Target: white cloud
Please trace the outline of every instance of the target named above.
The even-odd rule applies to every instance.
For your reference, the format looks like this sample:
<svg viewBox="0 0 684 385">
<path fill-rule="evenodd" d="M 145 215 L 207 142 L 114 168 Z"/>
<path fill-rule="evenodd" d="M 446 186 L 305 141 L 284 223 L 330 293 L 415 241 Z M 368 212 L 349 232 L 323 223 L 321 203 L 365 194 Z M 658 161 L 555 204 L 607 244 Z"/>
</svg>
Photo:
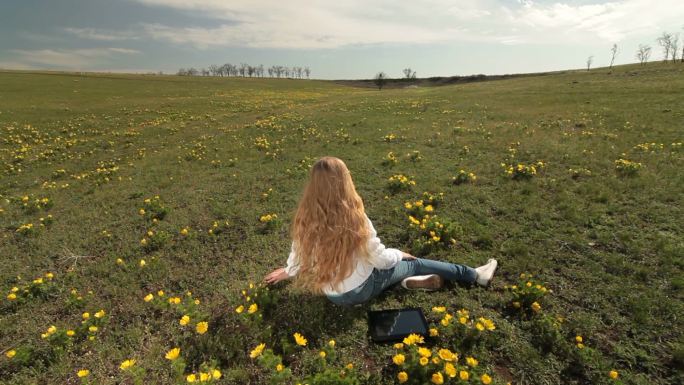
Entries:
<svg viewBox="0 0 684 385">
<path fill-rule="evenodd" d="M 206 48 L 217 46 L 240 46 L 262 48 L 285 48 L 316 49 L 368 44 L 424 44 L 446 42 L 495 42 L 503 44 L 542 43 L 567 44 L 594 44 L 601 40 L 610 43 L 632 36 L 658 33 L 660 29 L 672 26 L 678 29 L 684 19 L 684 8 L 679 0 L 659 0 L 656 5 L 650 0 L 622 0 L 577 4 L 571 2 L 541 3 L 528 0 L 509 1 L 495 0 L 414 0 L 410 2 L 391 0 L 349 0 L 327 1 L 293 0 L 289 1 L 257 0 L 242 2 L 218 0 L 136 0 L 146 5 L 169 7 L 195 13 L 202 13 L 214 19 L 225 20 L 225 24 L 212 28 L 193 26 L 178 28 L 160 24 L 148 24 L 143 27 L 147 34 L 156 39 Z"/>
<path fill-rule="evenodd" d="M 19 64 L 19 66 L 13 66 L 13 68 L 24 67 L 34 68 L 42 66 L 69 68 L 80 68 L 91 65 L 101 58 L 108 58 L 115 54 L 138 54 L 140 51 L 122 48 L 93 48 L 91 49 L 53 50 L 54 49 L 31 50 L 12 50 L 17 56 L 13 61 L 14 64 Z"/>
<path fill-rule="evenodd" d="M 64 28 L 64 31 L 77 36 L 80 38 L 93 40 L 104 41 L 111 41 L 134 40 L 138 39 L 138 37 L 131 34 L 132 33 L 105 30 L 101 30 L 92 28 Z"/>
</svg>

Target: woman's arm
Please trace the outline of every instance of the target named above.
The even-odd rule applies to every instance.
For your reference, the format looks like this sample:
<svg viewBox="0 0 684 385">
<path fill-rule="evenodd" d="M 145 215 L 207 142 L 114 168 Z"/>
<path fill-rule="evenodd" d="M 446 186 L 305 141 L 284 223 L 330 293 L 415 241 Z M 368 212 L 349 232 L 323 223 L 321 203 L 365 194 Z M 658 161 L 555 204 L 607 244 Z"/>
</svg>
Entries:
<svg viewBox="0 0 684 385">
<path fill-rule="evenodd" d="M 268 284 L 274 284 L 283 280 L 287 279 L 296 275 L 299 269 L 293 242 L 292 244 L 290 253 L 288 257 L 286 267 L 276 269 L 264 277 L 264 282 Z"/>
<path fill-rule="evenodd" d="M 286 271 L 285 268 L 278 268 L 273 271 L 266 276 L 264 278 L 264 282 L 267 284 L 274 284 L 281 281 L 289 278 L 290 277 Z"/>
</svg>

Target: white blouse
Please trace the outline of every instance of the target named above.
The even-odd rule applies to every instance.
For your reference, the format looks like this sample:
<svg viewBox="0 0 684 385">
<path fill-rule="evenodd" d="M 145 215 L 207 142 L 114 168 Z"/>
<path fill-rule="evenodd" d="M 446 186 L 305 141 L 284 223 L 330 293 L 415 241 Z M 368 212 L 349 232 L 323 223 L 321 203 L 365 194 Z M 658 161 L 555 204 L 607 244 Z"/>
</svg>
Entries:
<svg viewBox="0 0 684 385">
<path fill-rule="evenodd" d="M 367 217 L 370 234 L 367 246 L 369 255 L 367 259 L 357 255 L 353 256 L 357 261 L 356 267 L 351 274 L 338 284 L 338 291 L 331 285 L 323 289 L 324 293 L 330 295 L 339 295 L 347 292 L 361 285 L 372 273 L 374 268 L 382 270 L 393 268 L 402 260 L 403 254 L 401 250 L 390 248 L 386 248 L 379 239 L 371 221 Z M 294 250 L 294 242 L 293 242 L 285 270 L 290 277 L 295 276 L 299 269 L 298 258 Z"/>
</svg>

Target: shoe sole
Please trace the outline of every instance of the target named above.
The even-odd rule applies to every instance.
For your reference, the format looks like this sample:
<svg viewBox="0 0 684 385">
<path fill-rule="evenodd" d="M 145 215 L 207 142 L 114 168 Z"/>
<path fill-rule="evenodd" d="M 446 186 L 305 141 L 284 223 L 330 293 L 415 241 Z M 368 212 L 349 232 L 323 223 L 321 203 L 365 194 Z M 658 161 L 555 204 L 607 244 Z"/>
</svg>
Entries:
<svg viewBox="0 0 684 385">
<path fill-rule="evenodd" d="M 442 277 L 438 275 L 433 274 L 426 278 L 416 278 L 410 277 L 406 279 L 405 284 L 407 289 L 421 289 L 429 291 L 437 290 L 443 287 L 444 281 Z"/>
</svg>

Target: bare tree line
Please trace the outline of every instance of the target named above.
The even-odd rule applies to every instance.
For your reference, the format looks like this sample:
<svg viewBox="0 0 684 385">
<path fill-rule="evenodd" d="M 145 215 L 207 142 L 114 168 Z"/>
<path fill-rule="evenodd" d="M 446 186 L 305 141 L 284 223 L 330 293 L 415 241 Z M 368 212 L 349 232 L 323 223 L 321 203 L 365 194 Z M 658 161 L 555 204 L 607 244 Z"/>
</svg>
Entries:
<svg viewBox="0 0 684 385">
<path fill-rule="evenodd" d="M 678 33 L 664 32 L 655 40 L 662 50 L 663 56 L 663 62 L 671 61 L 675 64 L 678 60 L 682 63 L 684 63 L 684 39 L 680 39 L 680 34 Z M 635 56 L 641 65 L 645 65 L 649 60 L 654 48 L 647 44 L 640 44 L 636 52 Z M 613 44 L 610 50 L 610 62 L 609 69 L 612 69 L 616 56 L 620 52 L 617 44 Z M 587 71 L 589 71 L 593 62 L 593 54 L 586 59 Z M 681 52 L 680 49 L 680 43 L 681 45 Z"/>
<path fill-rule="evenodd" d="M 230 77 L 258 77 L 262 78 L 267 76 L 273 78 L 280 78 L 309 79 L 311 72 L 309 67 L 302 67 L 296 66 L 290 67 L 286 66 L 276 65 L 266 68 L 262 64 L 254 66 L 244 63 L 237 65 L 227 63 L 220 66 L 216 65 L 211 65 L 207 68 L 197 69 L 193 67 L 187 68 L 182 68 L 178 70 L 177 75 L 184 76 L 207 76 Z"/>
</svg>

